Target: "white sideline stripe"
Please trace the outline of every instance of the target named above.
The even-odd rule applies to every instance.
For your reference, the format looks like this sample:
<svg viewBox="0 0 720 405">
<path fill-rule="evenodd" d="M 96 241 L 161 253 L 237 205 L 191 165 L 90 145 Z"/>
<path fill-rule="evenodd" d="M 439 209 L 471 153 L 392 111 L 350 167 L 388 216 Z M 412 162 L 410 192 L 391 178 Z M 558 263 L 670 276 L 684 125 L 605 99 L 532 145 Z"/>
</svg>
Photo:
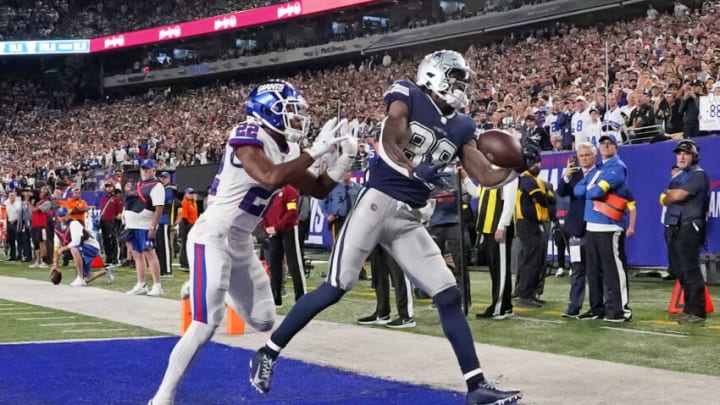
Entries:
<svg viewBox="0 0 720 405">
<path fill-rule="evenodd" d="M 95 332 L 102 332 L 119 331 L 123 331 L 127 329 L 121 328 L 112 328 L 110 329 L 79 329 L 63 330 L 62 333 L 76 333 Z"/>
<path fill-rule="evenodd" d="M 12 303 L 0 303 L 0 306 L 4 306 L 2 307 L 9 306 L 14 306 L 18 304 Z"/>
<path fill-rule="evenodd" d="M 16 318 L 16 320 L 24 321 L 45 320 L 67 319 L 69 319 L 77 318 L 77 316 L 58 316 L 56 317 L 41 317 L 21 318 Z"/>
<path fill-rule="evenodd" d="M 13 311 L 21 309 L 28 309 L 30 308 L 24 305 L 22 306 L 26 308 L 0 308 L 0 312 L 9 311 Z M 16 304 L 12 304 L 10 305 L 14 305 Z"/>
<path fill-rule="evenodd" d="M 64 323 L 52 323 L 40 324 L 37 326 L 44 326 L 42 327 L 49 326 L 64 326 L 85 325 L 95 325 L 102 324 L 102 322 L 68 322 Z"/>
<path fill-rule="evenodd" d="M 7 345 L 14 345 L 37 344 L 43 344 L 66 343 L 86 342 L 105 341 L 130 340 L 143 340 L 165 338 L 169 336 L 144 336 L 140 337 L 126 337 L 122 338 L 112 337 L 105 338 L 71 339 L 63 339 L 51 340 L 37 341 L 35 340 L 31 341 L 9 342 L 3 342 L 0 346 Z"/>
<path fill-rule="evenodd" d="M 516 319 L 524 321 L 528 321 L 546 323 L 559 324 L 563 324 L 567 322 L 560 320 L 553 320 L 539 319 L 520 316 L 517 315 L 517 312 L 514 317 L 507 318 L 510 319 Z"/>
<path fill-rule="evenodd" d="M 618 331 L 624 332 L 644 334 L 652 335 L 661 336 L 675 337 L 684 338 L 688 336 L 688 334 L 680 332 L 664 332 L 648 331 L 633 329 L 628 329 L 620 327 L 616 327 L 602 326 L 601 328 Z"/>
<path fill-rule="evenodd" d="M 56 312 L 48 311 L 38 311 L 34 312 L 30 311 L 32 312 L 4 312 L 0 313 L 0 316 L 5 315 L 26 315 L 45 314 L 51 314 Z"/>
</svg>

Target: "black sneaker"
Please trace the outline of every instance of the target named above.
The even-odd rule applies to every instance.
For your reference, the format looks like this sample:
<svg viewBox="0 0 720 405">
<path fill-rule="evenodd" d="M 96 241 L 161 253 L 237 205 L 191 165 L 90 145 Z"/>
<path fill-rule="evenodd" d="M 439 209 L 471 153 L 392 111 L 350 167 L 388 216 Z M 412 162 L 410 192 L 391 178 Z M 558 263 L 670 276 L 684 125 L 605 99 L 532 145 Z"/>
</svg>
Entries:
<svg viewBox="0 0 720 405">
<path fill-rule="evenodd" d="M 492 385 L 486 382 L 486 383 L 481 384 L 474 390 L 468 393 L 466 399 L 466 405 L 508 405 L 513 404 L 518 400 L 522 398 L 522 393 L 519 391 L 503 391 L 496 388 Z"/>
<path fill-rule="evenodd" d="M 376 314 L 372 314 L 372 315 L 358 319 L 356 323 L 363 325 L 376 325 L 374 324 L 382 325 L 390 323 L 390 315 L 382 316 L 377 316 Z"/>
<path fill-rule="evenodd" d="M 250 361 L 250 381 L 253 387 L 254 387 L 262 394 L 269 392 L 270 385 L 273 369 L 274 360 L 268 355 L 258 350 L 253 356 Z"/>
<path fill-rule="evenodd" d="M 595 320 L 604 317 L 598 314 L 591 311 L 588 311 L 584 313 L 577 316 L 577 319 L 584 320 Z"/>
<path fill-rule="evenodd" d="M 565 311 L 561 316 L 561 317 L 566 318 L 570 318 L 575 319 L 579 318 L 578 313 L 574 313 L 569 311 Z"/>
<path fill-rule="evenodd" d="M 385 326 L 389 327 L 390 328 L 411 328 L 416 326 L 416 322 L 415 322 L 414 318 L 406 318 L 398 317 L 392 321 L 385 324 Z"/>
</svg>

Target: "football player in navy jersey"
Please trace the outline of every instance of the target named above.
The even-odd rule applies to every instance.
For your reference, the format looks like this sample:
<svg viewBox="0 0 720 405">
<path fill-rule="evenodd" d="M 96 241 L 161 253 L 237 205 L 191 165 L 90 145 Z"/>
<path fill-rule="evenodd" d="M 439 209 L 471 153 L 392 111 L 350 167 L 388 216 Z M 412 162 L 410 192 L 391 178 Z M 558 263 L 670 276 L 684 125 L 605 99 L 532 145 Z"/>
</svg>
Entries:
<svg viewBox="0 0 720 405">
<path fill-rule="evenodd" d="M 291 84 L 281 81 L 268 81 L 257 86 L 251 91 L 245 104 L 247 120 L 230 131 L 223 159 L 210 189 L 208 207 L 198 219 L 188 235 L 187 254 L 190 267 L 189 294 L 192 311 L 192 322 L 171 353 L 163 381 L 149 405 L 172 405 L 178 385 L 197 352 L 213 335 L 224 315 L 226 298 L 229 305 L 253 328 L 260 331 L 270 330 L 274 324 L 275 308 L 269 280 L 254 250 L 252 235 L 274 197 L 285 184 L 291 184 L 308 195 L 323 199 L 350 168 L 357 152 L 357 140 L 350 135 L 346 119 L 338 123 L 336 118 L 325 124 L 312 146 L 300 154 L 296 141 L 306 134 L 310 118 L 306 115 L 307 106 L 303 98 Z M 331 150 L 338 143 L 343 153 L 327 171 L 318 176 L 307 170 L 314 161 Z"/>
<path fill-rule="evenodd" d="M 250 381 L 262 394 L 269 391 L 274 362 L 283 348 L 317 314 L 340 299 L 357 282 L 359 269 L 373 248 L 379 244 L 391 254 L 411 281 L 432 297 L 438 310 L 443 329 L 454 350 L 468 386 L 467 404 L 499 404 L 512 403 L 522 396 L 518 391 L 502 391 L 495 388 L 485 379 L 475 352 L 471 332 L 461 309 L 461 293 L 437 246 L 421 223 L 419 209 L 426 205 L 431 190 L 442 181 L 444 167 L 458 155 L 467 173 L 485 186 L 500 186 L 517 177 L 517 172 L 509 168 L 495 168 L 478 149 L 475 137 L 475 122 L 459 111 L 466 107 L 474 74 L 461 54 L 453 51 L 438 51 L 426 56 L 418 68 L 416 82 L 396 81 L 385 94 L 386 116 L 377 147 L 379 161 L 369 170 L 369 178 L 342 230 L 331 253 L 326 281 L 315 290 L 299 300 L 265 345 L 251 359 Z M 527 145 L 524 151 L 529 165 L 539 160 L 539 151 Z"/>
</svg>

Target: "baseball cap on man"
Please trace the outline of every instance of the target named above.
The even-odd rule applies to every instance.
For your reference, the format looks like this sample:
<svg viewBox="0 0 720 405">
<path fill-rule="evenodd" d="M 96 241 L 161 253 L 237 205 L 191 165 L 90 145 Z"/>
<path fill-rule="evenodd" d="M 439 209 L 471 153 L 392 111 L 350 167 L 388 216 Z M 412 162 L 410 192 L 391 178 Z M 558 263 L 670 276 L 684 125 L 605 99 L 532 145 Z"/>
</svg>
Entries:
<svg viewBox="0 0 720 405">
<path fill-rule="evenodd" d="M 576 102 L 582 101 L 583 102 L 587 102 L 587 100 L 584 96 L 580 95 L 579 97 L 578 95 L 575 99 Z"/>
<path fill-rule="evenodd" d="M 697 155 L 699 150 L 698 146 L 697 145 L 694 141 L 685 139 L 679 142 L 675 148 L 673 153 L 678 153 L 682 151 L 695 155 Z"/>
<path fill-rule="evenodd" d="M 601 143 L 607 140 L 608 140 L 612 143 L 617 146 L 617 140 L 615 136 L 611 134 L 604 134 L 606 135 L 602 135 L 599 139 L 598 142 Z"/>
<path fill-rule="evenodd" d="M 700 80 L 696 79 L 691 82 L 691 86 L 702 86 L 705 84 Z"/>
<path fill-rule="evenodd" d="M 145 160 L 144 160 L 141 165 L 141 168 L 146 169 L 155 169 L 155 164 L 153 160 L 149 159 Z"/>
<path fill-rule="evenodd" d="M 56 211 L 56 216 L 62 217 L 63 216 L 68 215 L 69 212 L 67 208 L 65 207 L 59 207 Z"/>
<path fill-rule="evenodd" d="M 161 179 L 162 178 L 171 178 L 171 175 L 167 172 L 165 171 L 160 174 Z"/>
<path fill-rule="evenodd" d="M 190 194 L 194 193 L 194 189 L 192 188 L 187 188 L 184 190 L 184 194 Z"/>
</svg>

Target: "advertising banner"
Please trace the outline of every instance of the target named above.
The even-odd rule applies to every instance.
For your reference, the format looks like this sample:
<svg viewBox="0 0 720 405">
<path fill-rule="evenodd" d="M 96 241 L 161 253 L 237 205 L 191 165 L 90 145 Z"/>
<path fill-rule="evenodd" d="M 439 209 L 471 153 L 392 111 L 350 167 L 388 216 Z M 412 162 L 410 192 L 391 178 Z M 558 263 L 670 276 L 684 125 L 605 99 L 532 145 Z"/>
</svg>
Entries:
<svg viewBox="0 0 720 405">
<path fill-rule="evenodd" d="M 0 56 L 7 55 L 39 55 L 62 54 L 81 54 L 90 52 L 90 40 L 84 39 L 77 39 L 75 40 L 56 40 L 34 41 L 16 41 L 0 42 Z"/>
<path fill-rule="evenodd" d="M 283 20 L 372 2 L 378 0 L 297 0 L 274 5 L 262 7 L 181 23 L 100 37 L 90 40 L 90 52 L 98 52 L 149 44 L 236 29 L 271 23 Z"/>
</svg>

